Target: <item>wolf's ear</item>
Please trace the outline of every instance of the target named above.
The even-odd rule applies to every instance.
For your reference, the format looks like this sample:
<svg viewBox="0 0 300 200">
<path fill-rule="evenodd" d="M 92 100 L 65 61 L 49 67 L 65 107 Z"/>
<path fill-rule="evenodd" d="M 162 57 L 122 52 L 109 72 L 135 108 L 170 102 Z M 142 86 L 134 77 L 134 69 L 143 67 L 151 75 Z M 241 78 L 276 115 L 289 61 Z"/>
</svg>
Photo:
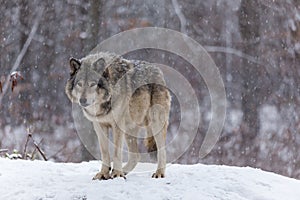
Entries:
<svg viewBox="0 0 300 200">
<path fill-rule="evenodd" d="M 99 73 L 102 71 L 103 71 L 104 68 L 106 64 L 104 59 L 102 58 L 100 58 L 92 64 L 92 69 Z"/>
<path fill-rule="evenodd" d="M 78 59 L 72 58 L 71 57 L 69 63 L 70 61 L 70 73 L 71 75 L 75 73 L 76 73 L 76 71 L 80 68 L 81 64 L 81 63 Z"/>
<path fill-rule="evenodd" d="M 118 77 L 117 73 L 113 73 L 115 72 L 111 69 L 113 68 L 107 67 L 103 72 L 102 76 L 110 83 L 114 85 L 116 84 L 120 77 Z"/>
</svg>

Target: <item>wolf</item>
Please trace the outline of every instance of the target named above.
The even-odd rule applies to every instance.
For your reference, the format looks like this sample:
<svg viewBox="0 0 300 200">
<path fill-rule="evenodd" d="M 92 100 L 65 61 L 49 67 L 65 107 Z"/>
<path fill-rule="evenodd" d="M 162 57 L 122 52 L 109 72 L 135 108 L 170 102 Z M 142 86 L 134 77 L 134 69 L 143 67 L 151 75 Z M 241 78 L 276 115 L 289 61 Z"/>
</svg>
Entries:
<svg viewBox="0 0 300 200">
<path fill-rule="evenodd" d="M 124 177 L 136 166 L 140 159 L 137 140 L 140 129 L 143 127 L 147 130 L 147 136 L 144 141 L 146 147 L 149 152 L 157 152 L 157 169 L 152 176 L 154 178 L 164 178 L 166 166 L 166 139 L 171 101 L 171 97 L 166 85 L 163 73 L 157 65 L 143 61 L 128 60 L 119 55 L 108 52 L 99 52 L 79 59 L 71 58 L 69 62 L 70 66 L 70 76 L 65 87 L 65 91 L 71 102 L 79 104 L 85 117 L 92 122 L 93 126 L 98 138 L 102 162 L 101 170 L 95 175 L 93 179 L 104 180 L 117 177 Z M 128 162 L 122 169 L 122 147 L 124 137 L 128 148 Z M 114 152 L 112 157 L 113 167 L 111 172 L 111 158 L 109 154 L 109 128 L 113 136 Z"/>
</svg>

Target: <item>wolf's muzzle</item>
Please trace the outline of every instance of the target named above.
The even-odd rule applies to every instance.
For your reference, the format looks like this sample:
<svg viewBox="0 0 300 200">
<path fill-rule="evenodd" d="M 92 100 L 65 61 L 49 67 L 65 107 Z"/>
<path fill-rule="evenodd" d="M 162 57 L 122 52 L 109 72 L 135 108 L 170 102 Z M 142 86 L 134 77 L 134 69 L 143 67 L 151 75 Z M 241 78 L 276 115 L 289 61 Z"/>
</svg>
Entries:
<svg viewBox="0 0 300 200">
<path fill-rule="evenodd" d="M 79 102 L 81 106 L 85 107 L 89 105 L 87 102 L 87 99 L 85 98 L 80 98 Z"/>
</svg>

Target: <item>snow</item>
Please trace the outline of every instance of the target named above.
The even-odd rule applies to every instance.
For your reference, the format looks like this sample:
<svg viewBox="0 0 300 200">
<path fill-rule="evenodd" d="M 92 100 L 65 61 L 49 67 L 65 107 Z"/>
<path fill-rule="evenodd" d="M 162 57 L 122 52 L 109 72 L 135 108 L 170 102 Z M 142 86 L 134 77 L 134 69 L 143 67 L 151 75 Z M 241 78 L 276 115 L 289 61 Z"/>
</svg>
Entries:
<svg viewBox="0 0 300 200">
<path fill-rule="evenodd" d="M 194 165 L 186 165 L 170 164 L 167 168 L 167 177 L 164 179 L 154 179 L 150 178 L 152 171 L 155 167 L 155 164 L 143 163 L 139 163 L 135 171 L 127 175 L 127 179 L 120 178 L 103 181 L 93 181 L 92 178 L 98 170 L 100 162 L 96 161 L 77 163 L 59 163 L 39 161 L 11 160 L 0 158 L 0 199 L 20 200 L 35 199 L 52 200 L 61 199 L 65 200 L 104 199 L 110 200 L 117 199 L 194 199 L 217 200 L 295 200 L 299 199 L 300 195 L 300 181 L 257 169 L 248 167 L 244 168 L 223 166 L 205 165 L 200 164 Z"/>
</svg>

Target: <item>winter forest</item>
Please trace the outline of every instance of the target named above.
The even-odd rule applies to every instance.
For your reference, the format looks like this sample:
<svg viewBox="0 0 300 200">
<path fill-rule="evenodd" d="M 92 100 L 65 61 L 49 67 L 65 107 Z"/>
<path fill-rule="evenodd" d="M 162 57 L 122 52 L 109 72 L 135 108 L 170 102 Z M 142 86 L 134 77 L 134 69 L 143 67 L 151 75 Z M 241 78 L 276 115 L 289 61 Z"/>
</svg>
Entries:
<svg viewBox="0 0 300 200">
<path fill-rule="evenodd" d="M 84 147 L 77 135 L 72 114 L 72 104 L 67 98 L 64 87 L 69 75 L 69 57 L 81 58 L 85 56 L 100 42 L 120 32 L 140 27 L 162 27 L 182 32 L 201 44 L 213 59 L 221 74 L 225 86 L 227 103 L 225 123 L 219 141 L 205 158 L 200 159 L 198 153 L 210 120 L 211 104 L 210 94 L 202 77 L 194 71 L 191 65 L 179 56 L 161 50 L 144 49 L 131 52 L 122 56 L 129 59 L 138 59 L 167 65 L 179 71 L 193 87 L 197 96 L 201 113 L 200 124 L 196 137 L 185 153 L 173 163 L 190 164 L 198 163 L 256 167 L 300 180 L 300 0 L 210 0 L 206 1 L 192 0 L 181 1 L 177 0 L 143 1 L 138 0 L 112 1 L 94 0 L 89 1 L 77 0 L 15 1 L 3 0 L 0 7 L 0 77 L 2 91 L 0 95 L 0 157 L 22 157 L 28 159 L 45 159 L 57 162 L 80 162 L 94 159 Z M 180 124 L 180 106 L 173 96 L 168 135 Z M 17 70 L 23 78 L 17 77 L 17 83 L 11 91 L 10 73 Z"/>
</svg>

